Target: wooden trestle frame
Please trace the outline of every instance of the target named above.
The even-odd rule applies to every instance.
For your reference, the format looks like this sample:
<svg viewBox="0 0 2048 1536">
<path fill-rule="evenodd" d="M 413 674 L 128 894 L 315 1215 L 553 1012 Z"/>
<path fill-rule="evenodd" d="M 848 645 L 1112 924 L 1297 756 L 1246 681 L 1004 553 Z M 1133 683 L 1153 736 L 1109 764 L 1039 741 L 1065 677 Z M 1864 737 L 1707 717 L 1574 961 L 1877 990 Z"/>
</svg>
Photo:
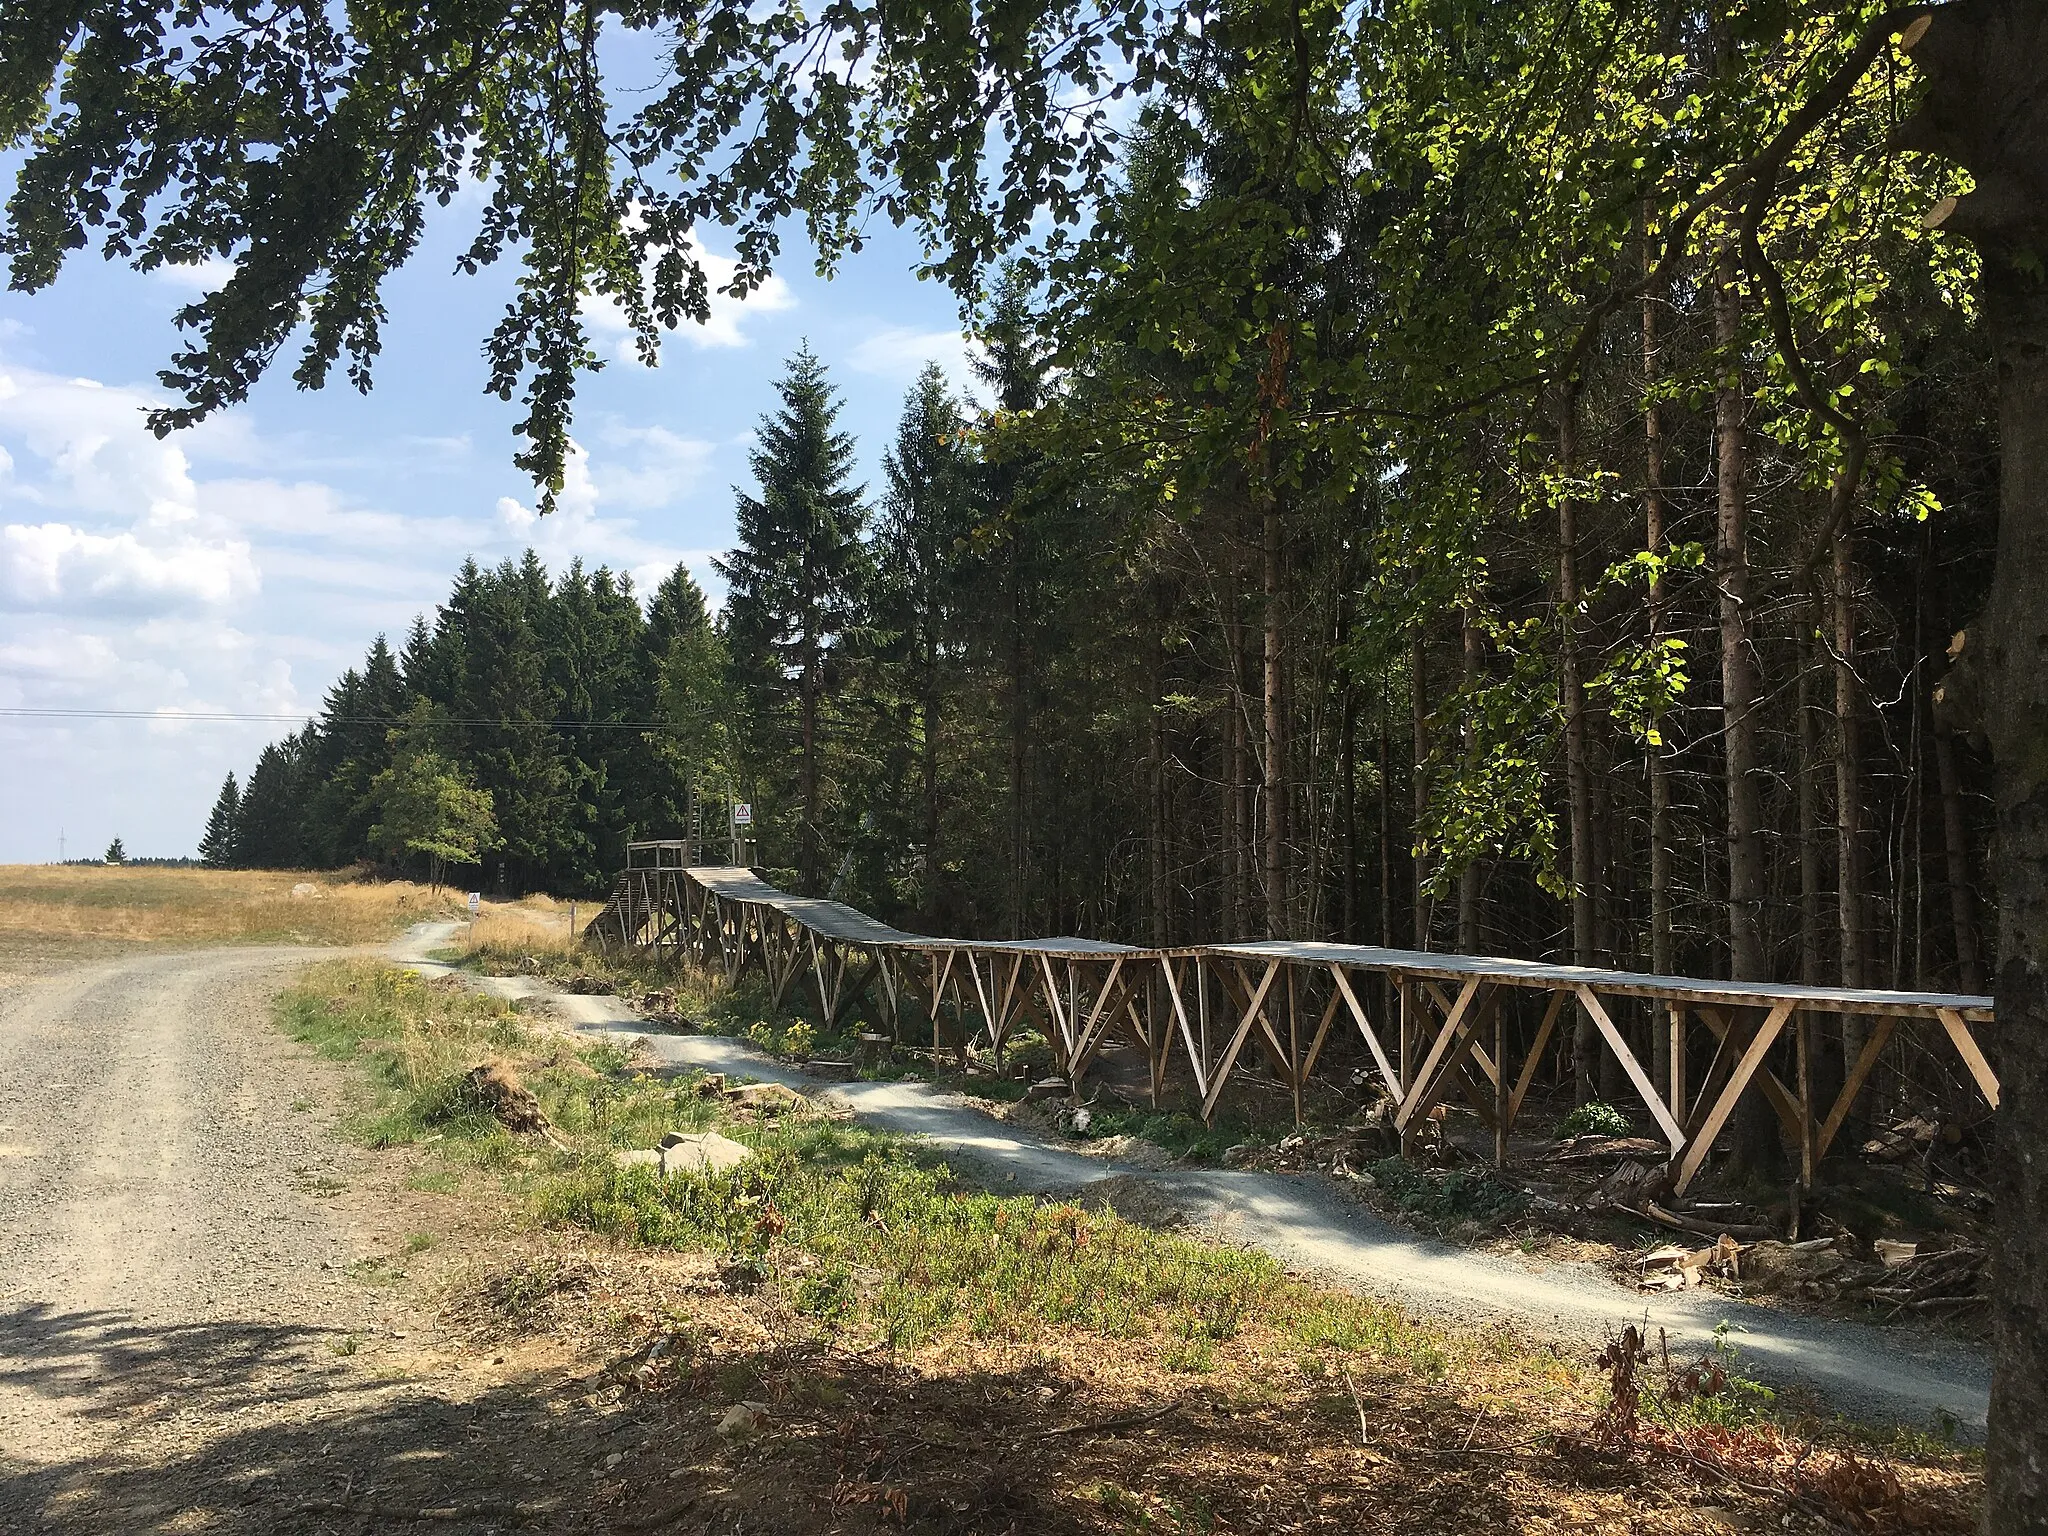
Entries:
<svg viewBox="0 0 2048 1536">
<path fill-rule="evenodd" d="M 1405 1148 L 1445 1098 L 1460 1095 L 1492 1131 L 1497 1161 L 1567 1010 L 1583 1012 L 1613 1052 L 1668 1147 L 1678 1192 L 1694 1180 L 1745 1092 L 1763 1092 L 1798 1152 L 1800 1182 L 1809 1184 L 1898 1026 L 1938 1026 L 1993 1109 L 2000 1086 L 1972 1031 L 1994 1017 L 1990 997 L 1709 981 L 1503 959 L 1308 942 L 1268 942 L 1149 950 L 1074 938 L 973 942 L 906 934 L 840 903 L 785 895 L 744 869 L 694 864 L 688 842 L 635 843 L 609 902 L 587 931 L 587 941 L 664 951 L 733 979 L 751 969 L 761 974 L 778 1009 L 804 977 L 827 1031 L 861 1013 L 904 1046 L 929 1038 L 933 1053 L 988 1048 L 998 1060 L 1026 1020 L 1043 1031 L 1060 1074 L 1077 1084 L 1114 1034 L 1145 1051 L 1154 1104 L 1164 1095 L 1175 1059 L 1184 1064 L 1208 1120 L 1249 1046 L 1302 1110 L 1303 1093 L 1336 1028 L 1355 1027 L 1388 1094 Z M 1813 1067 L 1818 1015 L 1862 1016 L 1872 1026 L 1831 1105 L 1817 1103 Z M 1661 1095 L 1609 1010 L 1613 998 L 1641 999 L 1669 1033 L 1669 1090 Z M 1687 1080 L 1688 1047 L 1698 1028 L 1712 1041 L 1709 1065 L 1696 1084 Z M 1792 1081 L 1779 1077 L 1770 1055 L 1789 1037 Z M 1386 1000 L 1376 1018 L 1367 995 Z"/>
</svg>

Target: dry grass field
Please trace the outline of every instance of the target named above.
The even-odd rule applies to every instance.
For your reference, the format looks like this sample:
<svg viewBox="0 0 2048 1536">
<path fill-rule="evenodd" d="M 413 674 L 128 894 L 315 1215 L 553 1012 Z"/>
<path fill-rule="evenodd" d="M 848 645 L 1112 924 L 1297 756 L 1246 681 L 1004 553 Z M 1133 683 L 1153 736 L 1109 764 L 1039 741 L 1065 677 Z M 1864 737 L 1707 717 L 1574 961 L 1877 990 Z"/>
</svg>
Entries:
<svg viewBox="0 0 2048 1536">
<path fill-rule="evenodd" d="M 0 866 L 0 972 L 33 972 L 64 960 L 144 946 L 183 946 L 220 943 L 358 944 L 386 939 L 414 921 L 459 913 L 461 895 L 408 883 L 355 880 L 344 875 L 291 872 L 35 865 Z"/>
</svg>

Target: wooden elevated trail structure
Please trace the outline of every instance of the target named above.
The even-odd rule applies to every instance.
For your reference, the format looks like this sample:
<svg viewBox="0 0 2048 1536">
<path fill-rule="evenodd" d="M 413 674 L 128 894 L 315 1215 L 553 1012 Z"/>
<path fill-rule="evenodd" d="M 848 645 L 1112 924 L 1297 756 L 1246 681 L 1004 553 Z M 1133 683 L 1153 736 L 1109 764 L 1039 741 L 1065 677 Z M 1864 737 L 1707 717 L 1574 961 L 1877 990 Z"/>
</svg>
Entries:
<svg viewBox="0 0 2048 1536">
<path fill-rule="evenodd" d="M 1763 1093 L 1780 1121 L 1808 1186 L 1896 1030 L 1919 1030 L 1945 1039 L 1994 1110 L 2000 1086 L 1973 1030 L 1994 1017 L 1991 997 L 1685 978 L 1523 960 L 1308 941 L 1271 941 L 1145 948 L 1086 939 L 964 940 L 906 933 L 842 903 L 782 893 L 745 868 L 699 863 L 697 842 L 635 842 L 609 901 L 586 931 L 586 942 L 670 954 L 733 979 L 759 973 L 778 1009 L 796 988 L 814 994 L 820 1023 L 832 1032 L 859 1010 L 901 1044 L 929 1034 L 932 1051 L 988 1049 L 999 1063 L 1021 1028 L 1040 1029 L 1061 1075 L 1077 1085 L 1112 1038 L 1144 1051 L 1155 1105 L 1178 1065 L 1190 1079 L 1205 1119 L 1213 1118 L 1226 1086 L 1250 1057 L 1261 1060 L 1302 1111 L 1304 1092 L 1336 1035 L 1356 1034 L 1389 1097 L 1404 1148 L 1445 1098 L 1458 1094 L 1492 1131 L 1498 1160 L 1563 1021 L 1580 1009 L 1604 1039 L 1668 1147 L 1677 1192 L 1692 1183 L 1745 1093 Z M 1818 1023 L 1829 1014 L 1866 1020 L 1864 1044 L 1827 1104 L 1817 1091 Z M 1670 1072 L 1660 1090 L 1614 1016 L 1631 1008 L 1668 1035 Z"/>
</svg>

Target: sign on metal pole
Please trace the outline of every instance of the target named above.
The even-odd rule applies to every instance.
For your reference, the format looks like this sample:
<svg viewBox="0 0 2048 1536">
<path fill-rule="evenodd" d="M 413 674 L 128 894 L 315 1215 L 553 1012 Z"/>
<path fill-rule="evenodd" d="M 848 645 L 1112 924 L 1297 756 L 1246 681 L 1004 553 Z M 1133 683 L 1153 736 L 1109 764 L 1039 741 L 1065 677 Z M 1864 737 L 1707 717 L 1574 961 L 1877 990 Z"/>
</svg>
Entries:
<svg viewBox="0 0 2048 1536">
<path fill-rule="evenodd" d="M 470 919 L 473 923 L 479 912 L 480 908 L 480 892 L 469 892 L 467 898 L 467 908 Z"/>
<path fill-rule="evenodd" d="M 753 819 L 751 804 L 747 802 L 736 802 L 733 808 L 733 824 L 737 826 L 751 826 Z"/>
</svg>

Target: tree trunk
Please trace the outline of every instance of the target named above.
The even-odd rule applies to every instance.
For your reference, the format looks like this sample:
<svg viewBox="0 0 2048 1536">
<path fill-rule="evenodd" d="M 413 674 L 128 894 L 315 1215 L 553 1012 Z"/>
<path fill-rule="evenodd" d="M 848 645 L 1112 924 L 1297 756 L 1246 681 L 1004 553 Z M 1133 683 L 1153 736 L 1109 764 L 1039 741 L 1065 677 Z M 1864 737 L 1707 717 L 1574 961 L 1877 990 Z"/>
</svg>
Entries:
<svg viewBox="0 0 2048 1536">
<path fill-rule="evenodd" d="M 1029 660 L 1027 599 L 1025 591 L 1025 554 L 1020 531 L 1011 539 L 1011 623 L 1009 751 L 1010 886 L 1008 924 L 1011 937 L 1023 937 L 1027 891 L 1026 852 L 1028 737 L 1027 669 Z"/>
<path fill-rule="evenodd" d="M 817 803 L 818 781 L 816 727 L 818 685 L 815 646 L 806 650 L 801 680 L 802 748 L 801 793 L 803 824 L 800 845 L 800 875 L 804 894 L 818 895 L 819 853 Z"/>
<path fill-rule="evenodd" d="M 939 783 L 939 751 L 940 715 L 935 660 L 928 656 L 922 714 L 922 732 L 926 887 L 924 916 L 930 933 L 941 934 L 940 883 L 942 870 Z"/>
<path fill-rule="evenodd" d="M 1286 732 L 1283 695 L 1282 574 L 1281 514 L 1276 497 L 1266 494 L 1262 514 L 1261 581 L 1263 646 L 1262 689 L 1263 710 L 1264 888 L 1265 927 L 1270 938 L 1288 937 L 1290 907 L 1286 858 L 1287 819 Z"/>
<path fill-rule="evenodd" d="M 1480 953 L 1479 913 L 1480 867 L 1475 859 L 1467 862 L 1458 874 L 1458 951 L 1467 954 Z M 1480 664 L 1480 635 L 1469 604 L 1462 615 L 1462 680 L 1467 691 L 1476 686 Z M 1476 727 L 1468 704 L 1462 732 L 1468 767 L 1476 744 Z"/>
<path fill-rule="evenodd" d="M 1741 372 L 1741 303 L 1732 256 L 1724 251 L 1715 267 L 1712 301 L 1720 380 L 1716 392 L 1717 484 L 1716 579 L 1718 584 L 1723 717 L 1730 978 L 1755 982 L 1768 979 L 1762 915 L 1768 887 L 1761 824 L 1756 706 L 1761 688 L 1750 629 L 1744 417 L 1747 400 Z M 1773 1112 L 1761 1091 L 1741 1099 L 1732 1126 L 1736 1173 L 1775 1173 L 1782 1159 Z"/>
<path fill-rule="evenodd" d="M 1858 988 L 1866 984 L 1867 932 L 1866 876 L 1863 853 L 1858 686 L 1855 670 L 1856 638 L 1853 549 L 1848 530 L 1839 530 L 1832 539 L 1833 602 L 1832 609 L 1836 729 L 1837 910 L 1841 985 Z M 1845 1020 L 1845 1049 L 1859 1050 L 1865 1026 L 1857 1022 L 1852 1036 Z"/>
<path fill-rule="evenodd" d="M 1425 651 L 1419 629 L 1412 644 L 1411 689 L 1411 713 L 1413 760 L 1410 840 L 1413 898 L 1413 941 L 1415 950 L 1426 951 L 1430 948 L 1430 904 L 1425 893 L 1427 878 L 1420 842 L 1427 815 L 1428 788 L 1425 767 L 1428 748 Z"/>
<path fill-rule="evenodd" d="M 1937 727 L 1934 733 L 1935 752 L 1942 803 L 1947 876 L 1959 985 L 1965 993 L 1981 994 L 1985 985 L 1977 938 L 1966 829 L 1953 733 Z"/>
<path fill-rule="evenodd" d="M 1378 750 L 1379 790 L 1378 794 L 1379 888 L 1379 944 L 1389 949 L 1394 946 L 1393 859 L 1391 794 L 1391 748 L 1387 722 L 1387 708 L 1390 692 L 1383 669 L 1378 716 Z"/>
<path fill-rule="evenodd" d="M 2048 1530 L 2048 286 L 2042 282 L 2040 253 L 2048 242 L 2048 9 L 2035 0 L 1969 0 L 1938 9 L 1908 32 L 1928 83 L 1921 107 L 1900 136 L 1909 147 L 1947 154 L 1973 172 L 1977 190 L 1935 208 L 1927 220 L 1975 240 L 1982 259 L 1985 331 L 1996 347 L 2000 399 L 2001 503 L 1995 571 L 1985 611 L 1958 650 L 1958 665 L 1942 689 L 1957 696 L 1944 724 L 1983 733 L 1992 752 L 1999 929 L 1993 1047 L 2003 1086 L 1990 1179 L 1994 1199 L 1991 1386 L 1982 1530 L 1989 1536 L 2039 1536 Z"/>
<path fill-rule="evenodd" d="M 1582 965 L 1596 964 L 1596 919 L 1591 777 L 1584 688 L 1578 642 L 1579 609 L 1577 501 L 1568 489 L 1559 496 L 1557 602 L 1560 654 L 1560 693 L 1565 725 L 1573 962 Z M 1576 1099 L 1583 1103 L 1595 1094 L 1600 1039 L 1590 1016 L 1578 1008 L 1573 1046 Z M 1560 385 L 1558 404 L 1559 464 L 1562 476 L 1575 476 L 1578 466 L 1578 384 L 1569 380 Z"/>
<path fill-rule="evenodd" d="M 1153 942 L 1162 947 L 1170 942 L 1172 923 L 1168 841 L 1170 821 L 1167 803 L 1167 757 L 1166 700 L 1168 593 L 1162 584 L 1155 591 L 1155 631 L 1152 648 L 1152 691 L 1147 796 L 1151 814 L 1149 853 Z"/>
<path fill-rule="evenodd" d="M 1239 613 L 1236 573 L 1233 567 L 1224 627 L 1228 672 L 1228 725 L 1226 759 L 1226 922 L 1230 939 L 1250 938 L 1251 928 L 1244 898 L 1250 886 L 1250 872 L 1249 737 L 1245 691 L 1243 625 Z"/>
<path fill-rule="evenodd" d="M 1673 974 L 1671 803 L 1669 773 L 1660 733 L 1647 747 L 1650 926 L 1650 970 L 1661 975 Z M 1661 406 L 1652 392 L 1660 381 L 1658 307 L 1665 297 L 1661 291 L 1646 291 L 1642 303 L 1642 343 L 1645 386 L 1645 550 L 1661 560 L 1666 548 L 1665 448 Z M 1668 1101 L 1671 1078 L 1671 1033 L 1653 1008 L 1650 1018 L 1654 1084 Z M 1654 567 L 1648 590 L 1648 640 L 1653 653 L 1663 639 L 1667 591 L 1661 571 Z M 1646 269 L 1655 265 L 1656 251 L 1649 232 L 1649 210 L 1645 204 L 1644 259 Z"/>
<path fill-rule="evenodd" d="M 1796 690 L 1798 774 L 1797 792 L 1800 883 L 1800 931 L 1801 981 L 1811 987 L 1824 982 L 1822 890 L 1819 789 L 1820 749 L 1814 714 L 1812 679 L 1814 646 L 1809 635 L 1802 631 L 1798 648 Z"/>
</svg>

